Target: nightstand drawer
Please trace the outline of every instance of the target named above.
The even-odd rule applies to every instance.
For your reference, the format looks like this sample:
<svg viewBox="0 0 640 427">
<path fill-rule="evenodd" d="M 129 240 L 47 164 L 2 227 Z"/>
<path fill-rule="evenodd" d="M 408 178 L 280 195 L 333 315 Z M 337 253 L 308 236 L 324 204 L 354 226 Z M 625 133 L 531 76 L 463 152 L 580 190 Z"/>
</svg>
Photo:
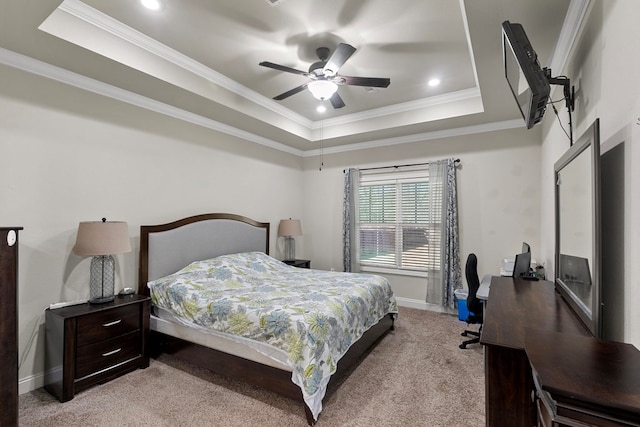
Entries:
<svg viewBox="0 0 640 427">
<path fill-rule="evenodd" d="M 140 329 L 140 307 L 137 303 L 93 314 L 89 316 L 81 316 L 78 318 L 77 335 L 77 346 L 79 347 L 116 337 L 120 335 Z"/>
<path fill-rule="evenodd" d="M 95 373 L 133 358 L 141 354 L 141 346 L 140 331 L 136 331 L 126 335 L 78 348 L 76 363 L 76 379 Z"/>
</svg>

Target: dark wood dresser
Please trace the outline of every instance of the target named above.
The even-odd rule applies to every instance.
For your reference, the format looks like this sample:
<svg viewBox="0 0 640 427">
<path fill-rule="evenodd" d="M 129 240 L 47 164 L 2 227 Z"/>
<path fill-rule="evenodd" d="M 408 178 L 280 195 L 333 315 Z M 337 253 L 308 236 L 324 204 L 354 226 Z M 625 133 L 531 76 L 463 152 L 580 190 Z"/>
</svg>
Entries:
<svg viewBox="0 0 640 427">
<path fill-rule="evenodd" d="M 18 422 L 18 342 L 17 323 L 18 259 L 18 232 L 23 227 L 0 227 L 0 426 L 16 426 Z"/>
<path fill-rule="evenodd" d="M 45 389 L 62 402 L 73 399 L 76 392 L 97 384 L 106 382 L 135 369 L 149 367 L 149 359 L 147 347 L 149 331 L 150 298 L 138 295 L 116 296 L 114 301 L 102 304 L 84 304 L 46 310 L 45 381 Z"/>
<path fill-rule="evenodd" d="M 553 283 L 546 281 L 529 281 L 507 277 L 493 277 L 485 310 L 481 341 L 485 347 L 486 425 L 498 427 L 521 426 L 604 426 L 639 425 L 640 415 L 640 352 L 631 345 L 594 339 L 556 290 Z"/>
</svg>

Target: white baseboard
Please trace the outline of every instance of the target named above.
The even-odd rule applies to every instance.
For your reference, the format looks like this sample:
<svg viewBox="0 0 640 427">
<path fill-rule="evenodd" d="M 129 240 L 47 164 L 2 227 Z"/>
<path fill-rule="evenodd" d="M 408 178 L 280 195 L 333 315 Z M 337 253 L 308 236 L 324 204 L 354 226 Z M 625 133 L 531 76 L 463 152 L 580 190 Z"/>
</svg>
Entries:
<svg viewBox="0 0 640 427">
<path fill-rule="evenodd" d="M 434 304 L 431 304 L 421 300 L 412 299 L 401 297 L 396 297 L 396 300 L 399 306 L 404 307 L 417 309 L 430 311 L 451 314 L 456 314 L 458 313 L 454 310 Z"/>
<path fill-rule="evenodd" d="M 425 310 L 427 310 L 427 303 L 423 301 L 419 300 L 400 297 L 396 297 L 396 300 L 399 306 L 404 307 Z"/>
<path fill-rule="evenodd" d="M 18 393 L 21 394 L 27 393 L 36 389 L 44 387 L 44 383 L 45 373 L 41 372 L 24 378 L 19 379 L 18 384 Z"/>
</svg>

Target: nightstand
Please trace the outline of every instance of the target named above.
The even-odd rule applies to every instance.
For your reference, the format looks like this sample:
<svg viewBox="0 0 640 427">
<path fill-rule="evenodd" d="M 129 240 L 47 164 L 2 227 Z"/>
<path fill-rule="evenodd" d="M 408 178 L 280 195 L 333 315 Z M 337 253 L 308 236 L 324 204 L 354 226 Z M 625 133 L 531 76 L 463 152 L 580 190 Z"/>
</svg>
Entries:
<svg viewBox="0 0 640 427">
<path fill-rule="evenodd" d="M 310 260 L 299 259 L 295 259 L 293 260 L 283 260 L 284 263 L 295 267 L 301 268 L 305 268 L 310 269 Z"/>
<path fill-rule="evenodd" d="M 149 333 L 150 298 L 138 295 L 116 296 L 114 301 L 102 304 L 84 304 L 46 310 L 45 365 L 45 389 L 62 402 L 73 399 L 75 393 L 94 385 L 106 382 L 133 370 L 150 366 L 147 348 Z"/>
</svg>

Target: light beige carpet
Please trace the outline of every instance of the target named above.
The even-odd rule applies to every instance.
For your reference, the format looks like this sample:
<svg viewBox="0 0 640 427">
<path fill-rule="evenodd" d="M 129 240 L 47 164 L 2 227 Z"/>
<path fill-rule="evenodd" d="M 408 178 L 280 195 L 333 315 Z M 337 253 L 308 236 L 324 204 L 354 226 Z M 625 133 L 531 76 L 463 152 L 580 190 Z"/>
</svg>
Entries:
<svg viewBox="0 0 640 427">
<path fill-rule="evenodd" d="M 401 308 L 396 326 L 342 383 L 329 390 L 317 426 L 481 426 L 485 425 L 484 408 L 484 379 L 482 369 L 482 349 L 477 343 L 466 350 L 459 349 L 458 345 L 463 338 L 459 334 L 467 325 L 453 316 L 405 308 Z M 183 363 L 169 356 L 153 359 L 149 368 L 133 372 L 108 383 L 79 393 L 70 402 L 60 403 L 41 388 L 20 396 L 20 426 L 306 426 L 304 410 L 300 403 L 248 385 L 219 376 Z"/>
</svg>

